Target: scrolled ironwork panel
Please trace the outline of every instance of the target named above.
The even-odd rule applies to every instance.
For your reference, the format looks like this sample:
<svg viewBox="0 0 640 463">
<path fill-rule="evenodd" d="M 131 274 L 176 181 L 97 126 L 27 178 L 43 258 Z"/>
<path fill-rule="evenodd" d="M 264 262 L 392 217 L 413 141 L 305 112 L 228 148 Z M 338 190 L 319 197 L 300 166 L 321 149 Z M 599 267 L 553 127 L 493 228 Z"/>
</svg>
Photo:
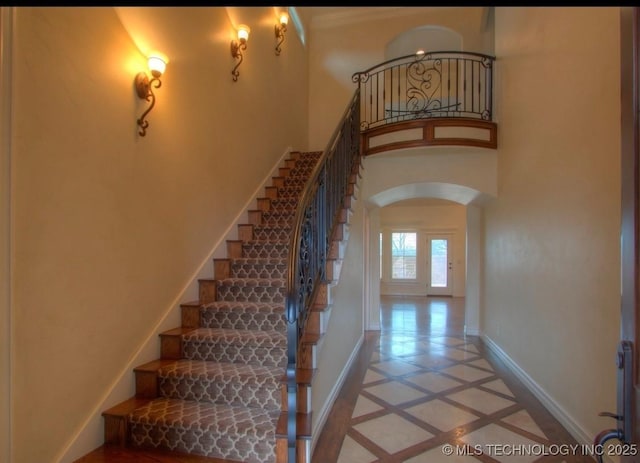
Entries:
<svg viewBox="0 0 640 463">
<path fill-rule="evenodd" d="M 352 81 L 358 85 L 362 93 L 362 106 L 360 112 L 360 130 L 364 131 L 387 124 L 409 120 L 438 117 L 487 119 L 492 117 L 492 77 L 494 57 L 477 53 L 465 52 L 433 52 L 422 55 L 409 55 L 382 63 L 352 76 Z"/>
</svg>

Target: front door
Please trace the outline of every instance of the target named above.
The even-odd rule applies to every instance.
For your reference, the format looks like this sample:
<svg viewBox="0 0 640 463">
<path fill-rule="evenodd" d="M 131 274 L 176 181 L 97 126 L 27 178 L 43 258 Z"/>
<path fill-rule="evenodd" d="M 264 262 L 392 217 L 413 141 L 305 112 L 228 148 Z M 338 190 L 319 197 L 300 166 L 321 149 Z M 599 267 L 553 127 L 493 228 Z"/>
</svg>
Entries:
<svg viewBox="0 0 640 463">
<path fill-rule="evenodd" d="M 640 165 L 639 142 L 640 131 L 638 113 L 640 107 L 639 96 L 640 92 L 639 77 L 640 48 L 638 27 L 640 22 L 640 9 L 636 7 L 622 7 L 621 12 L 620 30 L 621 62 L 621 184 L 622 188 L 621 257 L 621 323 L 620 340 L 616 362 L 618 368 L 617 381 L 617 410 L 603 413 L 606 418 L 610 420 L 607 427 L 596 437 L 594 443 L 607 446 L 612 445 L 615 450 L 614 454 L 619 456 L 622 463 L 640 463 L 640 423 L 638 409 L 640 405 L 640 379 L 638 365 L 640 335 L 639 331 L 640 313 L 639 301 L 640 295 L 640 197 Z"/>
<path fill-rule="evenodd" d="M 428 258 L 427 267 L 427 295 L 452 296 L 453 292 L 452 271 L 453 264 L 450 235 L 427 235 L 427 241 Z"/>
<path fill-rule="evenodd" d="M 623 7 L 621 11 L 621 60 L 622 158 L 621 162 L 622 202 L 621 258 L 622 270 L 621 342 L 630 352 L 631 357 L 628 362 L 628 372 L 619 374 L 618 387 L 619 409 L 616 414 L 622 415 L 623 440 L 633 446 L 628 453 L 633 455 L 623 455 L 621 460 L 625 463 L 640 462 L 640 438 L 638 406 L 640 406 L 640 381 L 638 365 L 639 353 L 638 344 L 640 340 L 639 332 L 640 310 L 639 302 L 640 286 L 640 240 L 639 236 L 640 220 L 640 156 L 639 143 L 640 131 L 638 114 L 640 89 L 638 72 L 640 71 L 640 35 L 639 31 L 640 11 L 639 7 Z"/>
</svg>

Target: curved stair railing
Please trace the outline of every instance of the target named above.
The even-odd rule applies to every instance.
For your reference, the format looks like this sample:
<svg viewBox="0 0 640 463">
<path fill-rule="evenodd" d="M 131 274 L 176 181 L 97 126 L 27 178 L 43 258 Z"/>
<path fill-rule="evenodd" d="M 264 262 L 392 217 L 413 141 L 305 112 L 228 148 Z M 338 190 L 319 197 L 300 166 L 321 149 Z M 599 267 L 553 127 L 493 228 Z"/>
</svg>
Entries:
<svg viewBox="0 0 640 463">
<path fill-rule="evenodd" d="M 303 331 L 315 297 L 321 284 L 326 282 L 326 268 L 331 236 L 339 221 L 340 212 L 344 205 L 350 176 L 360 155 L 360 92 L 357 88 L 331 139 L 311 174 L 298 205 L 294 220 L 289 252 L 286 308 L 288 348 L 287 381 L 287 421 L 288 463 L 296 462 L 296 451 L 297 429 L 296 421 L 297 407 L 297 391 L 296 372 L 298 351 Z"/>
<path fill-rule="evenodd" d="M 492 113 L 493 65 L 496 57 L 479 53 L 456 51 L 440 51 L 408 55 L 383 62 L 363 71 L 352 74 L 352 81 L 359 84 L 362 98 L 362 131 L 393 123 L 426 118 L 467 118 L 492 121 Z"/>
<path fill-rule="evenodd" d="M 439 145 L 464 146 L 497 149 L 497 125 L 493 120 L 493 89 L 495 57 L 481 53 L 457 51 L 435 51 L 426 53 L 420 52 L 386 61 L 352 75 L 352 81 L 358 85 L 361 95 L 361 151 L 363 157 L 387 151 Z"/>
</svg>

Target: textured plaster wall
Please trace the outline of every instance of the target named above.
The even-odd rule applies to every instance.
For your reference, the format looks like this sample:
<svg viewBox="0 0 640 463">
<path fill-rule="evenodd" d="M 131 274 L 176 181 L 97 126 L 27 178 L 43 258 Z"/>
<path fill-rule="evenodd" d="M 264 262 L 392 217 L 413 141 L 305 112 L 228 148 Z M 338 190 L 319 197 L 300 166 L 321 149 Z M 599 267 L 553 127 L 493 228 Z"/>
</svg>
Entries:
<svg viewBox="0 0 640 463">
<path fill-rule="evenodd" d="M 597 416 L 600 411 L 615 410 L 615 354 L 620 328 L 620 141 L 619 8 L 496 8 L 497 101 L 499 132 L 497 200 L 485 207 L 484 332 L 520 366 L 568 416 L 579 433 L 588 440 L 610 423 Z"/>
<path fill-rule="evenodd" d="M 12 356 L 14 360 L 11 383 L 13 395 L 12 463 L 58 462 L 87 421 L 99 416 L 101 402 L 159 319 L 178 310 L 172 305 L 201 263 L 286 149 L 307 149 L 306 51 L 292 33 L 278 58 L 274 55 L 275 8 L 36 8 L 16 8 L 13 44 L 12 210 L 13 254 Z M 146 68 L 145 52 L 158 48 L 170 59 L 144 139 L 138 136 L 135 121 L 147 106 L 133 91 L 134 74 Z M 229 43 L 239 21 L 251 26 L 251 35 L 238 82 L 232 82 Z M 83 445 L 86 451 L 101 444 L 100 435 Z M 130 377 L 125 394 L 133 393 L 133 372 Z"/>
</svg>

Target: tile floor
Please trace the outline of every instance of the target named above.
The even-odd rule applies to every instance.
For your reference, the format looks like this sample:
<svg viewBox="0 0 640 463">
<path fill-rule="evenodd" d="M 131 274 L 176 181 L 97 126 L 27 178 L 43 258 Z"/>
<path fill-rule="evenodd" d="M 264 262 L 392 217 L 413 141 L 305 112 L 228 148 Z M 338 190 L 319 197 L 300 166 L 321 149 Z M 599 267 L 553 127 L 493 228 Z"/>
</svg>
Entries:
<svg viewBox="0 0 640 463">
<path fill-rule="evenodd" d="M 589 449 L 572 450 L 567 446 L 578 444 L 483 344 L 480 338 L 463 335 L 464 298 L 382 297 L 381 332 L 368 332 L 363 350 L 369 357 L 347 382 L 341 394 L 339 410 L 332 410 L 315 450 L 313 463 L 400 463 L 435 463 L 511 462 L 516 463 L 595 462 L 589 455 Z"/>
</svg>

